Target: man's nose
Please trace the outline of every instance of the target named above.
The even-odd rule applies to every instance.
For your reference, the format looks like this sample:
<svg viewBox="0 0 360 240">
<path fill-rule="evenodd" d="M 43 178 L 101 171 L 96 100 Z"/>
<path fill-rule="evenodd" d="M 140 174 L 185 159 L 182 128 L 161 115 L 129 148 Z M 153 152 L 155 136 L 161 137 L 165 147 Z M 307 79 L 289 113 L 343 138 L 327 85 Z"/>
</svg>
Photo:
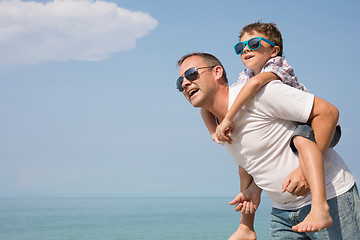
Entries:
<svg viewBox="0 0 360 240">
<path fill-rule="evenodd" d="M 187 79 L 184 77 L 183 80 L 182 86 L 184 90 L 186 88 L 184 87 L 191 85 L 192 82 Z"/>
</svg>

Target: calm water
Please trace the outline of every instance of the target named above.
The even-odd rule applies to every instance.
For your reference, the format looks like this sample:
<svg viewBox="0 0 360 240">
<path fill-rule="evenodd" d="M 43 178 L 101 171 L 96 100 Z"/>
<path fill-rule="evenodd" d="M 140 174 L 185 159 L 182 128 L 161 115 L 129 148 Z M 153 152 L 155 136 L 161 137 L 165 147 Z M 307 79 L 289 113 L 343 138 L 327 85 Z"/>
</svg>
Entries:
<svg viewBox="0 0 360 240">
<path fill-rule="evenodd" d="M 227 239 L 236 229 L 239 223 L 240 215 L 234 211 L 232 207 L 227 204 L 232 198 L 145 198 L 83 199 L 67 199 L 0 199 L 0 240 L 111 240 L 140 240 L 144 239 L 155 240 L 210 240 Z M 257 212 L 255 227 L 259 239 L 268 239 L 269 220 L 271 204 L 268 198 L 263 198 L 260 208 Z"/>
</svg>

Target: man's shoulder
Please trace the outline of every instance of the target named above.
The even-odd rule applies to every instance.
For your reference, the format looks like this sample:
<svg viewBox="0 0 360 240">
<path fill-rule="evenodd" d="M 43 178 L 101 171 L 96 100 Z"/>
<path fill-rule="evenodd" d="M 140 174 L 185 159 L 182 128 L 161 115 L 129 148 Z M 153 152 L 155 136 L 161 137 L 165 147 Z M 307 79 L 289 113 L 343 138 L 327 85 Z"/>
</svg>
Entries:
<svg viewBox="0 0 360 240">
<path fill-rule="evenodd" d="M 263 86 L 260 90 L 265 91 L 291 91 L 295 90 L 295 88 L 283 83 L 281 80 L 273 80 Z"/>
<path fill-rule="evenodd" d="M 269 92 L 273 92 L 273 91 L 277 92 L 283 90 L 287 90 L 285 89 L 292 88 L 283 83 L 279 80 L 273 80 L 263 86 L 258 92 L 258 93 Z"/>
<path fill-rule="evenodd" d="M 265 102 L 268 104 L 274 105 L 276 101 L 277 103 L 281 102 L 283 106 L 284 105 L 291 104 L 296 104 L 295 101 L 303 102 L 307 102 L 313 100 L 313 95 L 295 88 L 283 83 L 279 80 L 275 80 L 270 82 L 261 88 L 255 95 L 253 99 L 256 102 L 262 103 Z"/>
</svg>

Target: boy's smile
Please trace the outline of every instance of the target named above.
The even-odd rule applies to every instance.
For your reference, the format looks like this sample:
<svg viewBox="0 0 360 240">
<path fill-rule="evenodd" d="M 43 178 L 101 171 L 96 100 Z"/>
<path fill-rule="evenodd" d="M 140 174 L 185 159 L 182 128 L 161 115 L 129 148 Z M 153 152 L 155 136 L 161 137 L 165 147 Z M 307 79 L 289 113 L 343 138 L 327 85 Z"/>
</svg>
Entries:
<svg viewBox="0 0 360 240">
<path fill-rule="evenodd" d="M 261 41 L 261 45 L 258 49 L 254 50 L 250 50 L 248 46 L 246 45 L 242 53 L 241 54 L 241 58 L 244 65 L 255 73 L 255 75 L 261 72 L 261 70 L 268 60 L 276 56 L 278 52 L 273 50 L 275 50 L 275 48 L 271 46 L 271 45 L 264 41 Z M 266 36 L 257 32 L 254 32 L 250 34 L 249 33 L 245 33 L 239 41 L 243 42 L 255 37 L 260 37 L 267 38 Z"/>
</svg>

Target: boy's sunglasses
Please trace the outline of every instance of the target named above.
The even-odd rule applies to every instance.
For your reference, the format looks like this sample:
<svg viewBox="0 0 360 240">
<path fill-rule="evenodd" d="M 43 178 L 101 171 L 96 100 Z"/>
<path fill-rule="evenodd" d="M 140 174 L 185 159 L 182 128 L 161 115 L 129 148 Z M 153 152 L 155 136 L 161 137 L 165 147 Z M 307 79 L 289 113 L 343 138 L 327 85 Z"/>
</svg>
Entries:
<svg viewBox="0 0 360 240">
<path fill-rule="evenodd" d="M 183 87 L 182 86 L 184 78 L 185 77 L 186 79 L 190 81 L 194 81 L 194 80 L 198 79 L 199 75 L 198 70 L 200 69 L 209 68 L 213 68 L 216 66 L 206 66 L 208 67 L 203 67 L 197 68 L 193 67 L 188 69 L 184 74 L 184 77 L 183 77 L 181 76 L 177 79 L 176 84 L 177 89 L 181 92 L 183 91 Z"/>
<path fill-rule="evenodd" d="M 268 43 L 272 46 L 275 46 L 275 44 L 269 40 L 266 39 L 261 37 L 254 37 L 256 38 L 252 38 L 247 41 L 244 42 L 240 42 L 235 45 L 234 48 L 237 55 L 241 54 L 246 46 L 247 45 L 250 50 L 254 50 L 258 49 L 261 45 L 261 42 L 262 40 Z"/>
</svg>

